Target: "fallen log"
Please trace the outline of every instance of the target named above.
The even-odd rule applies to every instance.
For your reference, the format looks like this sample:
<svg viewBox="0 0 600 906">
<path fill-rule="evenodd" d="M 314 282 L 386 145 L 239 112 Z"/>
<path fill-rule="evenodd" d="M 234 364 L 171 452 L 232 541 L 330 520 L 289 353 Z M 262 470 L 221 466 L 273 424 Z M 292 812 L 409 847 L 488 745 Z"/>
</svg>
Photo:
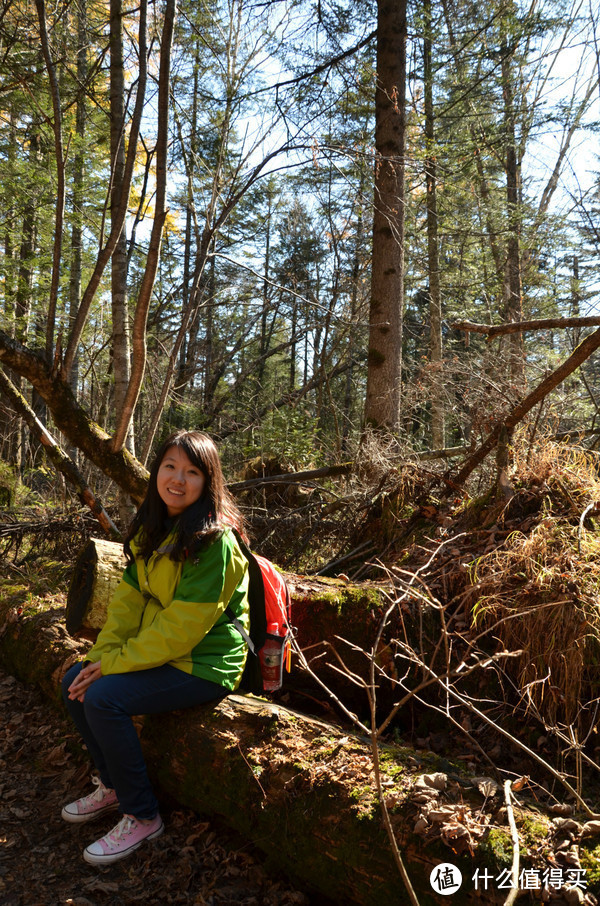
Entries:
<svg viewBox="0 0 600 906">
<path fill-rule="evenodd" d="M 218 705 L 154 716 L 144 720 L 141 737 L 150 772 L 159 792 L 200 813 L 224 822 L 265 853 L 269 867 L 285 874 L 309 893 L 340 904 L 402 906 L 407 900 L 382 822 L 369 742 L 331 724 L 289 710 L 261 699 L 232 695 Z M 413 831 L 419 806 L 412 802 L 416 779 L 421 772 L 448 769 L 450 765 L 427 752 L 424 757 L 406 748 L 386 747 L 381 756 L 382 779 L 393 828 L 414 887 L 423 905 L 446 902 L 431 889 L 430 872 L 442 862 L 451 861 L 469 878 L 473 869 L 472 858 L 457 855 L 439 842 L 427 843 Z M 84 653 L 88 643 L 72 641 L 65 628 L 63 607 L 25 613 L 0 602 L 0 665 L 26 683 L 35 683 L 56 703 L 60 677 L 74 659 Z M 471 884 L 453 899 L 457 905 L 481 902 Z M 500 902 L 491 890 L 485 902 Z"/>
</svg>

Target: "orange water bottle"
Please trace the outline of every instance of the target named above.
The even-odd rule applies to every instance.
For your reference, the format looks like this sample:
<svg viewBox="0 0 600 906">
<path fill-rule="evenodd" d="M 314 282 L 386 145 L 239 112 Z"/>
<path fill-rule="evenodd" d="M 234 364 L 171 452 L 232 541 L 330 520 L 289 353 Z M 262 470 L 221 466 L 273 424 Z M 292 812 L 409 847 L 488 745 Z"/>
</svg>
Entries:
<svg viewBox="0 0 600 906">
<path fill-rule="evenodd" d="M 263 685 L 264 691 L 274 691 L 280 688 L 282 684 L 283 654 L 283 643 L 284 639 L 280 637 L 280 628 L 278 623 L 269 623 L 267 627 L 267 635 L 265 643 L 259 652 Z"/>
</svg>

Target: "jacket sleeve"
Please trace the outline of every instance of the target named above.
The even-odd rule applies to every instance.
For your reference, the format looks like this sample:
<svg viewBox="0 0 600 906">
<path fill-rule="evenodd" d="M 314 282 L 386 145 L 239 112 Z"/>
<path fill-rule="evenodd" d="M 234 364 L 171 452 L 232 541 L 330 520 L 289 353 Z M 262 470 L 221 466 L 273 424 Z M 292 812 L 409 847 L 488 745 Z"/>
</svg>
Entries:
<svg viewBox="0 0 600 906">
<path fill-rule="evenodd" d="M 86 656 L 86 660 L 94 662 L 101 659 L 102 655 L 111 650 L 120 650 L 129 638 L 137 634 L 141 623 L 146 601 L 139 587 L 136 564 L 134 563 L 125 569 L 122 578 L 109 603 L 106 621 L 97 638 L 95 643 Z"/>
<path fill-rule="evenodd" d="M 120 648 L 106 651 L 102 656 L 102 674 L 124 673 L 158 666 L 189 655 L 194 647 L 206 636 L 225 611 L 232 596 L 247 570 L 247 562 L 240 552 L 221 537 L 201 553 L 197 560 L 191 559 L 186 561 L 172 601 L 165 607 L 157 611 L 152 622 L 141 629 L 138 634 L 129 638 Z"/>
</svg>

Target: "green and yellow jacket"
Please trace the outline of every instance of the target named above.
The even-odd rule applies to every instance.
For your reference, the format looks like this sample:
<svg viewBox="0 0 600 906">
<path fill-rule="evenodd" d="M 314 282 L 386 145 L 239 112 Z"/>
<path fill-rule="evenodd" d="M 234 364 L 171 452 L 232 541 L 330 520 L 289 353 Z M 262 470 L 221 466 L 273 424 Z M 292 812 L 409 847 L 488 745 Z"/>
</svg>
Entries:
<svg viewBox="0 0 600 906">
<path fill-rule="evenodd" d="M 126 568 L 121 581 L 110 602 L 106 622 L 85 660 L 93 662 L 100 660 L 103 675 L 129 672 L 169 664 L 187 673 L 213 681 L 233 691 L 239 685 L 247 654 L 247 647 L 241 636 L 224 612 L 228 605 L 247 631 L 249 631 L 248 583 L 248 564 L 231 530 L 225 529 L 222 535 L 193 557 L 180 562 L 170 559 L 173 538 L 170 534 L 146 563 L 141 556 L 134 539 L 130 544 L 136 561 Z"/>
</svg>

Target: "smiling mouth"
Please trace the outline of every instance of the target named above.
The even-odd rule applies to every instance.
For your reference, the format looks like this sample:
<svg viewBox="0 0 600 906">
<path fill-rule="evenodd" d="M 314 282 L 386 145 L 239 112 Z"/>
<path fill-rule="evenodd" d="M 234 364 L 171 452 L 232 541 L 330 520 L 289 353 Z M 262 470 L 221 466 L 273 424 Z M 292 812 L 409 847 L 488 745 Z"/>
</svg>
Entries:
<svg viewBox="0 0 600 906">
<path fill-rule="evenodd" d="M 169 487 L 168 492 L 177 496 L 184 496 L 184 492 L 180 490 L 170 488 Z"/>
</svg>

